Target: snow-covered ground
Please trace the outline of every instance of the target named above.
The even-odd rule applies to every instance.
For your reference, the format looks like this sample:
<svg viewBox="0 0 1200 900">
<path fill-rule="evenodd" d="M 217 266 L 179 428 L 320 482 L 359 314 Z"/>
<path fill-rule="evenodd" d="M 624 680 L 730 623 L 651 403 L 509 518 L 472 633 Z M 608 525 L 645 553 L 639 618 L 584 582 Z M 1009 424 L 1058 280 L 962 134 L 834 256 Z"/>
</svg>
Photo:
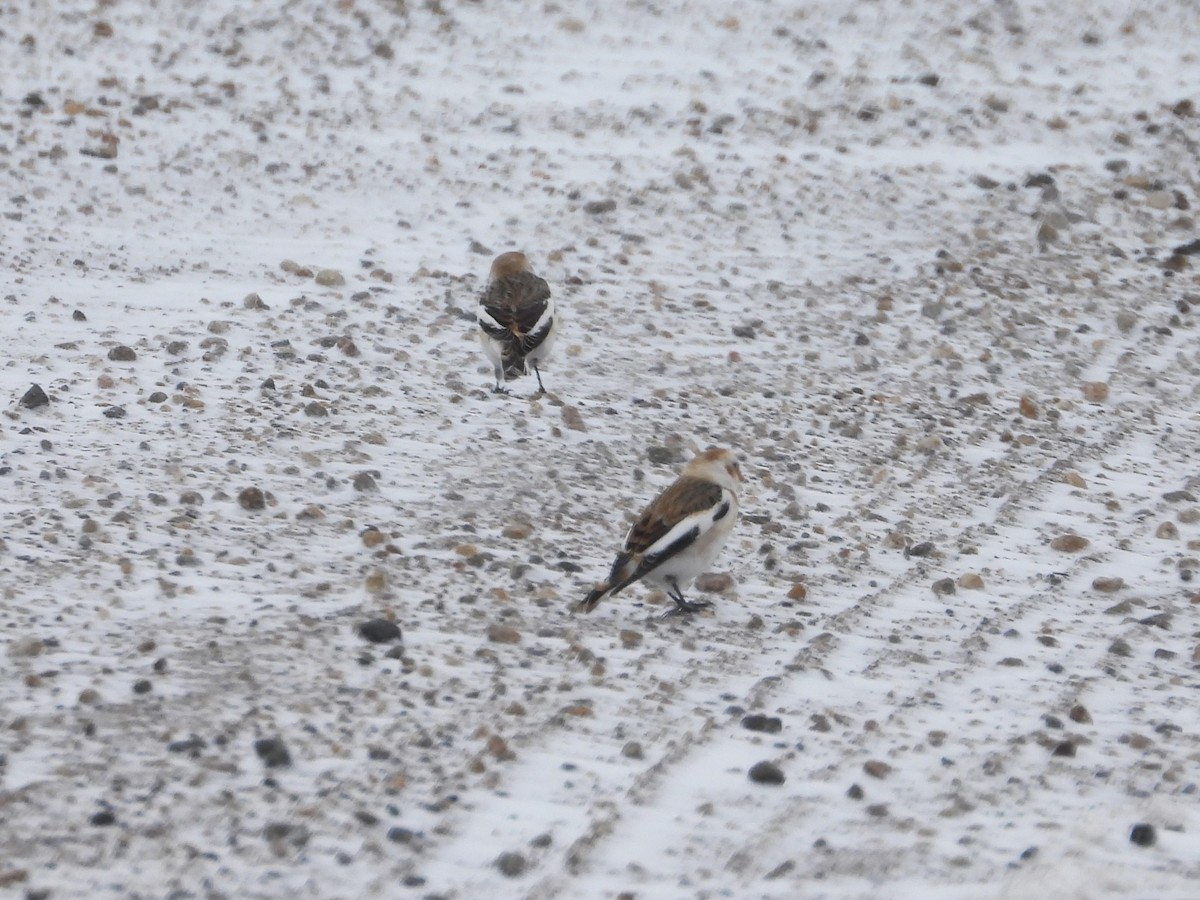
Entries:
<svg viewBox="0 0 1200 900">
<path fill-rule="evenodd" d="M 1172 252 L 1196 240 L 1200 194 L 1200 22 L 1186 3 L 626 0 L 567 3 L 369 0 L 15 2 L 0 4 L 0 251 L 5 419 L 0 436 L 0 891 L 31 898 L 999 898 L 1195 897 L 1200 870 L 1200 660 L 1198 256 Z M 585 618 L 568 609 L 606 571 L 631 516 L 706 444 L 736 448 L 748 477 L 739 525 L 717 566 L 732 578 L 704 617 L 662 620 L 665 598 L 636 585 Z M 540 400 L 530 378 L 498 398 L 472 328 L 473 307 L 492 256 L 519 247 L 552 285 L 566 324 Z M 403 641 L 368 642 L 358 626 L 392 619 Z M 784 782 L 753 782 L 748 770 L 766 760 Z M 21 404 L 36 383 L 50 403 Z"/>
</svg>

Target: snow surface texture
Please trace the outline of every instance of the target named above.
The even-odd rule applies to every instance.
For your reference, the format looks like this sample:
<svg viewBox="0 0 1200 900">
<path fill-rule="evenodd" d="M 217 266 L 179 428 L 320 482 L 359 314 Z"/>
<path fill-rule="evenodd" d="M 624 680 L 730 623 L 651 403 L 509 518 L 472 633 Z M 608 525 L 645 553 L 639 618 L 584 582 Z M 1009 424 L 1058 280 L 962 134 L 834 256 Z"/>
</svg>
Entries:
<svg viewBox="0 0 1200 900">
<path fill-rule="evenodd" d="M 0 148 L 4 325 L 0 649 L 0 890 L 27 897 L 857 898 L 1194 897 L 1200 875 L 1196 604 L 1200 549 L 1198 257 L 1171 251 L 1196 239 L 1200 25 L 1189 3 L 635 2 L 16 2 L 0 3 Z M 608 567 L 632 515 L 674 476 L 693 444 L 735 447 L 748 477 L 741 519 L 708 584 L 715 614 L 661 621 L 667 599 L 636 585 L 585 618 L 567 612 Z M 567 321 L 540 400 L 531 377 L 497 398 L 470 317 L 493 254 L 519 247 L 550 283 Z M 369 643 L 357 629 L 370 619 L 394 619 L 403 642 Z M 18 402 L 35 382 L 51 401 L 33 408 Z"/>
</svg>

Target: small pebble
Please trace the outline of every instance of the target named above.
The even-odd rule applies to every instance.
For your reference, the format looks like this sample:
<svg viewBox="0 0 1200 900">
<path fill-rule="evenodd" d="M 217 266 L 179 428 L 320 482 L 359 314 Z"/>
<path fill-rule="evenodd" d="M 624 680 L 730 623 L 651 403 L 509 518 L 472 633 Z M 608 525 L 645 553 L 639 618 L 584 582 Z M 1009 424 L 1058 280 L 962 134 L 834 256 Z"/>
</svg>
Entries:
<svg viewBox="0 0 1200 900">
<path fill-rule="evenodd" d="M 1129 838 L 1130 842 L 1138 846 L 1145 847 L 1151 847 L 1156 843 L 1157 837 L 1155 827 L 1149 824 L 1140 823 L 1135 825 L 1131 828 Z"/>
<path fill-rule="evenodd" d="M 1069 533 L 1055 538 L 1049 543 L 1052 549 L 1060 552 L 1069 553 L 1078 552 L 1088 547 L 1090 543 L 1087 539 L 1073 533 Z"/>
<path fill-rule="evenodd" d="M 110 349 L 106 357 L 112 361 L 120 361 L 125 362 L 137 360 L 137 353 L 131 348 L 124 345 L 119 345 Z"/>
<path fill-rule="evenodd" d="M 502 874 L 510 878 L 519 876 L 526 871 L 528 863 L 524 855 L 516 852 L 504 852 L 496 859 L 495 864 Z"/>
<path fill-rule="evenodd" d="M 724 573 L 706 573 L 697 577 L 694 582 L 694 586 L 697 591 L 704 593 L 726 593 L 733 587 L 734 581 L 731 575 Z"/>
<path fill-rule="evenodd" d="M 240 491 L 238 495 L 238 503 L 243 509 L 250 510 L 261 510 L 265 508 L 266 504 L 265 494 L 262 490 L 256 487 L 247 487 Z"/>
<path fill-rule="evenodd" d="M 762 761 L 753 765 L 748 772 L 748 776 L 751 781 L 760 784 L 779 785 L 785 782 L 785 776 L 781 769 L 775 763 L 768 761 Z"/>
<path fill-rule="evenodd" d="M 292 760 L 284 742 L 278 738 L 263 738 L 255 741 L 254 748 L 256 753 L 267 768 L 287 767 L 291 765 Z"/>
<path fill-rule="evenodd" d="M 361 637 L 372 643 L 386 643 L 401 640 L 402 634 L 400 627 L 390 620 L 379 618 L 375 618 L 362 623 L 358 626 L 357 630 Z"/>
<path fill-rule="evenodd" d="M 888 776 L 892 771 L 892 767 L 888 764 L 884 762 L 876 760 L 867 761 L 863 766 L 863 771 L 870 776 L 878 779 L 882 779 Z"/>
<path fill-rule="evenodd" d="M 564 405 L 561 411 L 561 415 L 564 423 L 569 430 L 582 432 L 586 432 L 587 429 L 578 407 L 571 405 Z"/>
<path fill-rule="evenodd" d="M 37 408 L 46 405 L 50 402 L 49 398 L 41 387 L 37 384 L 33 384 L 20 399 L 20 405 L 30 409 Z"/>
<path fill-rule="evenodd" d="M 772 717 L 760 714 L 752 714 L 744 717 L 741 721 L 742 728 L 752 731 L 773 734 L 780 732 L 782 729 L 782 722 L 780 718 L 776 717 Z"/>
<path fill-rule="evenodd" d="M 496 643 L 509 644 L 515 644 L 521 642 L 521 634 L 515 629 L 509 626 L 497 623 L 493 623 L 488 629 L 487 634 L 488 640 Z"/>
</svg>

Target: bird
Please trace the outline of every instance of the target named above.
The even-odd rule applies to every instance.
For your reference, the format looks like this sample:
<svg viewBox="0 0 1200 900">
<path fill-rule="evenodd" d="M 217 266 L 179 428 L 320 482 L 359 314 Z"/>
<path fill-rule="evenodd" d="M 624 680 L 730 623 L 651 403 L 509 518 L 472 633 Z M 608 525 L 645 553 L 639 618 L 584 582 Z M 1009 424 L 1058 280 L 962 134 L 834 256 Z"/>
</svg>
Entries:
<svg viewBox="0 0 1200 900">
<path fill-rule="evenodd" d="M 522 252 L 510 251 L 498 255 L 491 265 L 488 282 L 479 302 L 477 317 L 483 347 L 494 368 L 496 382 L 494 393 L 507 393 L 504 383 L 508 378 L 528 374 L 531 367 L 536 376 L 540 395 L 546 393 L 540 373 L 540 364 L 546 360 L 554 344 L 559 326 L 555 305 L 547 282 L 532 271 L 527 256 Z"/>
<path fill-rule="evenodd" d="M 688 601 L 681 591 L 696 575 L 708 570 L 733 528 L 738 513 L 737 486 L 744 481 L 737 458 L 730 450 L 711 447 L 700 452 L 685 465 L 679 477 L 647 506 L 630 529 L 605 581 L 596 585 L 576 607 L 577 612 L 591 612 L 600 602 L 639 580 L 665 588 L 676 606 L 665 615 L 684 615 L 696 612 L 710 605 L 707 601 Z"/>
</svg>

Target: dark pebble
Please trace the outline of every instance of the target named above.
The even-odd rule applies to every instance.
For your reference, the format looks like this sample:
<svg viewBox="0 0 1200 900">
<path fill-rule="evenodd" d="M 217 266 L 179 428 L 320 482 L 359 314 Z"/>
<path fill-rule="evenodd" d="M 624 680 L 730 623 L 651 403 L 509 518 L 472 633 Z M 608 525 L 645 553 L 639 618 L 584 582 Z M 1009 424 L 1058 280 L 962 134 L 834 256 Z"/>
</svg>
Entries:
<svg viewBox="0 0 1200 900">
<path fill-rule="evenodd" d="M 617 206 L 616 202 L 611 199 L 596 201 L 589 201 L 584 204 L 583 210 L 590 215 L 598 215 L 614 211 Z"/>
<path fill-rule="evenodd" d="M 37 384 L 33 384 L 25 393 L 20 400 L 20 405 L 30 409 L 41 407 L 49 403 L 49 398 L 41 387 Z"/>
<path fill-rule="evenodd" d="M 103 415 L 108 418 L 113 419 L 120 419 L 125 417 L 127 411 L 121 406 L 112 406 L 104 411 Z"/>
<path fill-rule="evenodd" d="M 1066 757 L 1070 758 L 1076 756 L 1076 745 L 1072 742 L 1068 740 L 1057 743 L 1051 755 L 1058 757 Z"/>
<path fill-rule="evenodd" d="M 782 877 L 792 871 L 796 865 L 794 861 L 790 860 L 785 860 L 763 876 L 765 880 L 773 880 Z"/>
<path fill-rule="evenodd" d="M 140 679 L 133 684 L 133 692 L 136 694 L 148 694 L 152 689 L 152 685 L 150 681 L 146 679 Z"/>
<path fill-rule="evenodd" d="M 248 510 L 261 510 L 266 507 L 265 496 L 262 490 L 256 487 L 248 487 L 239 492 L 238 497 L 238 502 L 241 507 Z"/>
<path fill-rule="evenodd" d="M 189 738 L 172 742 L 168 744 L 167 748 L 169 752 L 176 753 L 196 753 L 203 749 L 206 745 L 204 740 L 196 736 L 193 736 Z"/>
<path fill-rule="evenodd" d="M 83 311 L 78 309 L 73 311 L 72 316 L 73 321 L 87 321 L 87 317 Z"/>
<path fill-rule="evenodd" d="M 283 741 L 278 738 L 264 738 L 255 741 L 255 752 L 268 768 L 291 766 L 291 757 Z"/>
<path fill-rule="evenodd" d="M 374 492 L 378 490 L 376 481 L 370 472 L 360 472 L 353 477 L 353 486 L 355 490 L 362 492 Z"/>
<path fill-rule="evenodd" d="M 754 327 L 749 325 L 732 326 L 732 332 L 735 337 L 746 339 L 754 339 L 756 336 L 756 332 Z"/>
<path fill-rule="evenodd" d="M 767 716 L 760 714 L 753 714 L 744 717 L 741 722 L 742 727 L 746 728 L 747 730 L 772 734 L 779 733 L 782 729 L 782 723 L 780 718 Z"/>
<path fill-rule="evenodd" d="M 864 792 L 860 785 L 853 783 L 847 791 L 847 797 L 853 800 L 861 800 L 864 796 Z"/>
<path fill-rule="evenodd" d="M 528 864 L 526 859 L 522 854 L 514 852 L 504 852 L 496 859 L 495 864 L 502 874 L 508 877 L 517 877 L 524 873 Z"/>
<path fill-rule="evenodd" d="M 165 403 L 168 398 L 167 394 L 161 391 L 155 391 L 147 397 L 150 403 Z"/>
<path fill-rule="evenodd" d="M 937 87 L 940 83 L 940 77 L 935 73 L 924 73 L 918 77 L 917 82 L 923 85 L 933 87 Z"/>
<path fill-rule="evenodd" d="M 116 819 L 115 814 L 109 810 L 103 810 L 94 814 L 90 819 L 90 823 L 95 826 L 110 826 L 116 823 Z M 1150 827 L 1148 826 L 1137 826 L 1140 827 Z"/>
<path fill-rule="evenodd" d="M 398 826 L 394 826 L 388 830 L 387 835 L 388 839 L 394 843 L 407 844 L 412 843 L 415 838 L 415 833 L 410 829 Z"/>
<path fill-rule="evenodd" d="M 1134 825 L 1130 831 L 1130 841 L 1136 845 L 1144 847 L 1149 847 L 1154 845 L 1156 841 L 1156 831 L 1153 825 L 1142 823 Z"/>
<path fill-rule="evenodd" d="M 785 775 L 779 767 L 770 761 L 761 761 L 750 768 L 748 774 L 751 781 L 761 784 L 779 785 L 784 783 Z"/>
<path fill-rule="evenodd" d="M 401 629 L 392 621 L 380 618 L 375 618 L 360 624 L 357 629 L 361 637 L 373 643 L 383 643 L 400 640 L 402 636 Z"/>
<path fill-rule="evenodd" d="M 314 399 L 308 403 L 304 408 L 305 414 L 311 417 L 324 417 L 328 415 L 328 411 L 324 405 Z"/>
<path fill-rule="evenodd" d="M 136 352 L 130 347 L 122 345 L 111 348 L 107 355 L 109 360 L 114 361 L 135 361 L 137 358 Z"/>
<path fill-rule="evenodd" d="M 925 557 L 931 554 L 935 550 L 935 545 L 931 542 L 925 541 L 916 544 L 906 550 L 905 555 L 911 557 Z"/>
<path fill-rule="evenodd" d="M 647 457 L 650 462 L 659 465 L 672 465 L 681 461 L 682 453 L 679 448 L 664 446 L 657 446 L 648 448 L 647 453 Z"/>
</svg>

